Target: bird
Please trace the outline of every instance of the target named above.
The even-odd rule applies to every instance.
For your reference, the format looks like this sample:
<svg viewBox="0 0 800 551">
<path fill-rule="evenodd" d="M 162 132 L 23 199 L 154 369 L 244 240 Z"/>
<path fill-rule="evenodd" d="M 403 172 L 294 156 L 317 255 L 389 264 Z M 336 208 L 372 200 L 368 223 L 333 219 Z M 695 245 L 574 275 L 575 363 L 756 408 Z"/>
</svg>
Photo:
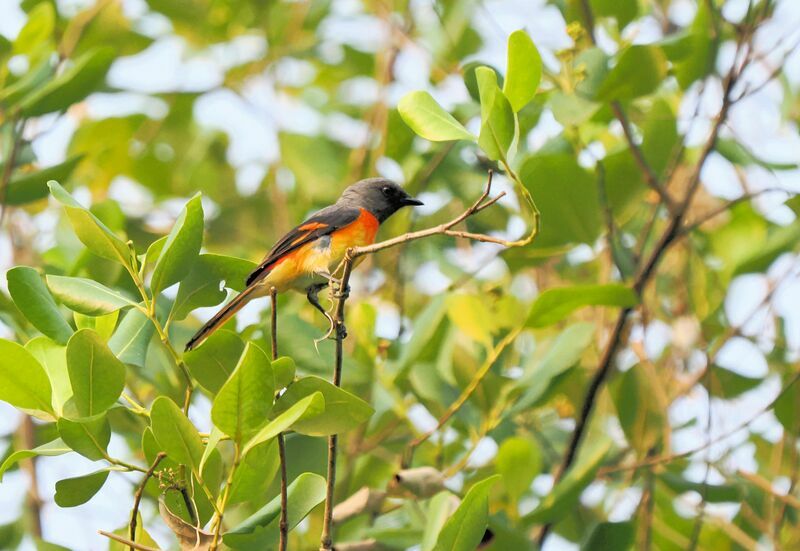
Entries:
<svg viewBox="0 0 800 551">
<path fill-rule="evenodd" d="M 273 287 L 277 293 L 288 291 L 305 291 L 308 301 L 332 322 L 331 317 L 319 303 L 317 293 L 331 283 L 339 282 L 330 272 L 341 262 L 349 248 L 368 245 L 374 242 L 380 225 L 403 207 L 424 205 L 421 201 L 409 195 L 400 185 L 386 178 L 367 178 L 347 187 L 335 203 L 316 212 L 277 241 L 261 262 L 246 280 L 246 287 L 202 326 L 186 344 L 186 352 L 195 349 L 251 300 L 270 294 Z"/>
</svg>

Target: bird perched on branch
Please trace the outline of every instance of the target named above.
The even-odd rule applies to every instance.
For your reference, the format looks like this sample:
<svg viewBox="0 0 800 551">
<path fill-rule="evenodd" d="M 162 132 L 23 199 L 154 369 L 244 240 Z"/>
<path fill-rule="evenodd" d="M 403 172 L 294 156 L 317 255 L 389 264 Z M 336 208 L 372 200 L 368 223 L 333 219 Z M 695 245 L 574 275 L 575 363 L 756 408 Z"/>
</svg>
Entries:
<svg viewBox="0 0 800 551">
<path fill-rule="evenodd" d="M 381 178 L 370 178 L 358 182 L 346 188 L 336 203 L 317 212 L 278 241 L 246 281 L 247 287 L 208 321 L 187 343 L 186 351 L 194 349 L 252 299 L 268 295 L 273 287 L 278 292 L 289 290 L 305 290 L 309 302 L 331 321 L 330 316 L 319 303 L 317 296 L 320 291 L 331 283 L 339 282 L 330 272 L 342 261 L 347 250 L 352 247 L 368 245 L 374 242 L 380 224 L 402 207 L 422 205 L 422 202 L 412 197 L 393 181 Z"/>
</svg>

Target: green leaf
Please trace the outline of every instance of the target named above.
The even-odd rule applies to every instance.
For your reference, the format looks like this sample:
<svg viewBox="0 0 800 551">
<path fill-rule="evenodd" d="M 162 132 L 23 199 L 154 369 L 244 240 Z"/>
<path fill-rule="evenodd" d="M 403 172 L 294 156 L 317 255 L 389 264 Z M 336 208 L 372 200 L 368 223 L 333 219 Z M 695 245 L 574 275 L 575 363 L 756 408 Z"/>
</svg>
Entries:
<svg viewBox="0 0 800 551">
<path fill-rule="evenodd" d="M 638 303 L 638 298 L 635 292 L 627 286 L 620 284 L 606 284 L 604 285 L 581 285 L 548 289 L 539 296 L 531 308 L 526 325 L 533 328 L 540 328 L 557 323 L 579 308 L 587 306 L 608 306 L 626 308 L 634 306 Z"/>
<path fill-rule="evenodd" d="M 644 454 L 660 442 L 666 420 L 666 412 L 659 402 L 655 385 L 660 383 L 649 378 L 641 365 L 636 365 L 620 375 L 612 384 L 612 397 L 618 413 L 619 420 L 627 439 L 633 448 Z"/>
<path fill-rule="evenodd" d="M 694 491 L 703 496 L 705 500 L 711 503 L 740 503 L 745 496 L 745 492 L 743 488 L 739 486 L 731 484 L 708 484 L 701 482 L 693 482 L 685 479 L 684 477 L 677 473 L 666 471 L 658 475 L 658 479 L 671 489 L 677 493 L 682 493 Z"/>
<path fill-rule="evenodd" d="M 520 169 L 520 176 L 525 186 L 533 196 L 541 213 L 541 230 L 536 239 L 536 247 L 556 247 L 578 243 L 594 244 L 601 232 L 602 225 L 597 187 L 595 178 L 579 165 L 574 154 L 557 153 L 555 154 L 538 154 L 527 159 Z"/>
<path fill-rule="evenodd" d="M 635 19 L 638 13 L 638 7 L 637 0 L 591 0 L 590 5 L 597 17 L 612 17 L 617 20 L 619 30 L 621 30 L 629 23 Z"/>
<path fill-rule="evenodd" d="M 61 111 L 82 100 L 102 85 L 106 75 L 115 57 L 115 53 L 112 48 L 102 47 L 86 53 L 78 59 L 62 73 L 28 96 L 21 103 L 22 114 L 27 117 L 37 116 L 56 111 Z"/>
<path fill-rule="evenodd" d="M 18 450 L 7 457 L 0 467 L 0 482 L 2 482 L 3 474 L 10 468 L 18 462 L 24 459 L 39 456 L 59 456 L 73 451 L 60 439 L 56 439 L 31 450 Z"/>
<path fill-rule="evenodd" d="M 98 316 L 88 316 L 77 312 L 73 312 L 75 323 L 78 329 L 82 329 L 86 328 L 94 330 L 105 342 L 109 340 L 114 332 L 118 318 L 119 311 L 115 311 L 109 314 Z"/>
<path fill-rule="evenodd" d="M 320 392 L 324 397 L 325 411 L 324 415 L 306 418 L 293 424 L 292 428 L 297 432 L 311 436 L 325 436 L 345 432 L 367 421 L 374 411 L 370 405 L 360 398 L 316 376 L 309 376 L 294 382 L 278 400 L 274 408 L 274 413 L 279 414 L 286 411 L 307 397 Z"/>
<path fill-rule="evenodd" d="M 556 337 L 540 361 L 533 354 L 530 359 L 525 365 L 525 370 L 517 385 L 522 389 L 522 395 L 516 399 L 510 411 L 512 415 L 529 409 L 538 405 L 541 400 L 546 398 L 548 391 L 563 373 L 577 363 L 586 349 L 593 342 L 595 325 L 591 323 L 579 323 L 568 327 Z"/>
<path fill-rule="evenodd" d="M 103 486 L 109 474 L 109 469 L 104 469 L 94 473 L 73 478 L 64 479 L 57 482 L 55 486 L 56 492 L 54 498 L 55 502 L 61 507 L 74 507 L 85 503 L 91 499 Z"/>
<path fill-rule="evenodd" d="M 67 344 L 67 366 L 73 393 L 73 402 L 80 417 L 89 417 L 102 413 L 112 406 L 121 395 L 125 382 L 125 365 L 117 359 L 102 339 L 93 330 L 83 329 L 74 334 Z"/>
<path fill-rule="evenodd" d="M 276 497 L 241 523 L 225 533 L 223 541 L 226 545 L 235 549 L 265 549 L 273 545 L 277 542 L 279 531 L 280 503 L 280 495 Z M 306 472 L 297 477 L 287 488 L 287 511 L 288 529 L 292 529 L 318 505 L 325 499 L 326 487 L 325 479 L 319 475 Z"/>
<path fill-rule="evenodd" d="M 582 491 L 594 480 L 596 473 L 610 448 L 611 442 L 606 438 L 599 438 L 592 442 L 588 441 L 577 460 L 551 492 L 545 496 L 536 509 L 524 517 L 526 525 L 546 523 L 555 521 L 562 518 L 566 513 L 578 500 Z"/>
<path fill-rule="evenodd" d="M 497 471 L 502 477 L 505 490 L 515 503 L 528 491 L 535 477 L 541 472 L 542 461 L 540 449 L 532 440 L 520 437 L 512 437 L 505 440 L 500 447 L 495 460 Z"/>
<path fill-rule="evenodd" d="M 131 307 L 136 307 L 137 303 L 127 298 L 118 292 L 107 287 L 96 281 L 85 278 L 48 275 L 46 281 L 51 293 L 61 302 L 70 309 L 81 314 L 89 316 L 101 316 L 115 312 L 122 308 Z"/>
<path fill-rule="evenodd" d="M 714 15 L 709 10 L 705 2 L 699 4 L 695 18 L 685 37 L 686 43 L 682 49 L 685 54 L 678 59 L 673 60 L 673 68 L 675 76 L 682 90 L 686 90 L 697 80 L 709 75 L 714 69 L 717 54 L 718 42 L 708 30 L 712 28 Z"/>
<path fill-rule="evenodd" d="M 737 264 L 734 270 L 734 275 L 763 272 L 768 268 L 777 257 L 784 253 L 796 250 L 800 244 L 800 220 L 796 219 L 793 223 L 777 228 L 769 233 L 765 242 L 761 242 L 752 252 L 744 256 Z"/>
<path fill-rule="evenodd" d="M 202 244 L 203 230 L 203 211 L 201 201 L 201 195 L 198 193 L 188 202 L 177 219 L 164 244 L 160 254 L 156 262 L 150 285 L 154 296 L 184 278 L 191 270 L 194 263 L 198 256 Z"/>
<path fill-rule="evenodd" d="M 597 524 L 590 532 L 585 542 L 581 545 L 581 549 L 587 551 L 615 551 L 625 549 L 631 549 L 634 542 L 634 538 L 635 532 L 633 523 L 629 521 L 623 522 L 602 522 Z"/>
<path fill-rule="evenodd" d="M 47 182 L 51 180 L 66 180 L 84 156 L 75 154 L 62 163 L 39 170 L 15 175 L 8 184 L 5 201 L 9 205 L 19 206 L 48 197 L 49 190 Z"/>
<path fill-rule="evenodd" d="M 450 321 L 461 331 L 472 339 L 488 347 L 492 345 L 492 335 L 496 329 L 491 311 L 484 300 L 475 295 L 460 293 L 447 296 L 447 311 Z"/>
<path fill-rule="evenodd" d="M 270 440 L 279 434 L 290 429 L 297 423 L 305 419 L 309 419 L 319 415 L 325 410 L 325 400 L 321 392 L 316 392 L 311 395 L 303 398 L 281 413 L 257 432 L 243 448 L 242 455 L 244 457 L 254 448 L 259 445 Z"/>
<path fill-rule="evenodd" d="M 748 377 L 737 373 L 718 365 L 714 364 L 709 371 L 708 375 L 710 380 L 707 386 L 712 396 L 716 396 L 728 399 L 736 398 L 742 394 L 755 388 L 763 383 L 763 379 L 759 377 Z"/>
<path fill-rule="evenodd" d="M 49 181 L 48 185 L 51 193 L 65 207 L 65 211 L 80 241 L 93 253 L 101 257 L 118 262 L 126 266 L 131 266 L 131 251 L 126 243 L 93 214 L 78 203 L 64 188 L 54 181 Z"/>
<path fill-rule="evenodd" d="M 200 478 L 199 466 L 204 452 L 204 447 L 196 428 L 175 403 L 167 397 L 161 395 L 153 403 L 151 410 L 151 425 L 153 434 L 161 447 L 171 460 L 189 467 L 196 476 Z"/>
<path fill-rule="evenodd" d="M 272 368 L 274 376 L 275 388 L 277 390 L 287 387 L 294 379 L 296 371 L 296 366 L 294 360 L 290 357 L 286 356 L 282 356 L 272 362 Z"/>
<path fill-rule="evenodd" d="M 184 354 L 184 360 L 194 378 L 206 389 L 213 394 L 216 395 L 234 371 L 237 361 L 241 356 L 246 345 L 237 334 L 226 330 L 218 330 L 202 343 L 199 347 Z"/>
<path fill-rule="evenodd" d="M 634 45 L 623 51 L 619 57 L 616 64 L 609 73 L 598 90 L 597 97 L 598 101 L 625 101 L 649 94 L 655 91 L 664 80 L 667 74 L 667 63 L 663 52 L 659 47 L 648 45 Z"/>
<path fill-rule="evenodd" d="M 257 503 L 259 499 L 264 497 L 279 468 L 279 458 L 277 441 L 273 439 L 254 447 L 241 461 L 233 477 L 229 499 L 230 504 L 253 501 Z"/>
<path fill-rule="evenodd" d="M 508 99 L 514 112 L 518 112 L 534 98 L 541 80 L 542 72 L 542 62 L 539 52 L 528 34 L 522 30 L 516 30 L 509 36 L 507 50 L 507 66 L 506 77 L 503 87 L 503 92 Z"/>
<path fill-rule="evenodd" d="M 199 469 L 202 473 L 206 464 L 216 449 L 217 446 L 224 436 L 224 434 L 220 429 L 215 426 L 212 426 L 199 466 Z"/>
<path fill-rule="evenodd" d="M 201 254 L 195 262 L 193 268 L 186 278 L 181 281 L 173 307 L 172 317 L 177 320 L 185 319 L 195 308 L 214 306 L 220 304 L 226 297 L 226 292 L 221 289 L 221 282 L 227 287 L 241 292 L 244 288 L 246 278 L 255 269 L 256 264 L 246 260 L 233 257 L 214 254 Z"/>
<path fill-rule="evenodd" d="M 264 351 L 250 341 L 246 346 L 237 366 L 231 376 L 217 394 L 213 402 L 211 417 L 215 425 L 240 444 L 265 422 L 273 404 L 275 391 L 274 378 L 270 360 Z"/>
<path fill-rule="evenodd" d="M 0 339 L 0 399 L 20 409 L 43 411 L 53 414 L 51 384 L 45 371 L 39 363 L 30 352 L 18 344 L 4 339 Z"/>
<path fill-rule="evenodd" d="M 76 452 L 93 461 L 101 460 L 107 457 L 107 447 L 110 441 L 111 432 L 106 413 L 94 417 L 73 421 L 62 417 L 58 419 L 57 425 L 59 434 L 64 443 Z"/>
<path fill-rule="evenodd" d="M 51 384 L 52 396 L 52 403 L 57 417 L 63 416 L 64 407 L 72 396 L 72 392 L 66 360 L 66 347 L 58 344 L 46 337 L 42 336 L 29 340 L 25 347 L 44 369 Z"/>
<path fill-rule="evenodd" d="M 67 342 L 73 333 L 72 329 L 61 314 L 55 301 L 48 291 L 40 275 L 35 269 L 25 266 L 17 266 L 7 271 L 8 290 L 16 305 L 29 321 L 40 331 L 57 342 L 63 344 Z"/>
<path fill-rule="evenodd" d="M 490 490 L 500 477 L 499 475 L 494 475 L 477 483 L 472 486 L 457 509 L 444 525 L 440 533 L 434 551 L 474 551 L 481 542 L 488 523 L 488 499 Z"/>
<path fill-rule="evenodd" d="M 151 321 L 144 313 L 137 309 L 133 309 L 128 311 L 111 337 L 108 342 L 108 346 L 122 363 L 144 367 L 148 346 L 155 330 L 154 326 Z"/>
<path fill-rule="evenodd" d="M 508 100 L 498 86 L 496 74 L 493 70 L 487 67 L 479 67 L 475 70 L 479 90 L 481 107 L 481 128 L 478 140 L 478 144 L 491 160 L 502 160 L 506 158 L 509 149 L 514 139 L 515 129 L 515 120 L 514 113 Z"/>
<path fill-rule="evenodd" d="M 405 123 L 418 135 L 431 141 L 443 141 L 464 140 L 475 141 L 475 137 L 464 128 L 455 118 L 442 108 L 428 92 L 422 91 L 415 91 L 405 95 L 398 104 L 398 110 Z"/>
<path fill-rule="evenodd" d="M 425 516 L 426 520 L 421 545 L 421 551 L 433 551 L 442 528 L 457 507 L 459 502 L 457 497 L 448 491 L 443 491 L 436 494 L 430 501 Z"/>
<path fill-rule="evenodd" d="M 14 46 L 13 51 L 17 54 L 31 54 L 40 49 L 47 40 L 52 36 L 56 20 L 54 5 L 47 3 L 42 3 L 37 5 L 29 12 L 27 20 L 14 41 Z"/>
</svg>

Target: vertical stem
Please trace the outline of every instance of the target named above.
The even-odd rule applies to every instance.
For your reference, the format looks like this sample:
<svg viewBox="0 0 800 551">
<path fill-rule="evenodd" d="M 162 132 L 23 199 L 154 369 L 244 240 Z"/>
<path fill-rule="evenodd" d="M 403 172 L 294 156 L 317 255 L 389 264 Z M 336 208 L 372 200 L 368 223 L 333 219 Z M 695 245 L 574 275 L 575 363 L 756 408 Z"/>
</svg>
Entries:
<svg viewBox="0 0 800 551">
<path fill-rule="evenodd" d="M 343 341 L 346 336 L 344 308 L 348 294 L 349 280 L 351 273 L 353 260 L 349 250 L 345 256 L 342 276 L 335 296 L 337 300 L 333 317 L 336 341 L 334 370 L 332 381 L 335 386 L 341 386 L 341 381 L 343 350 Z M 328 437 L 328 453 L 326 495 L 320 551 L 330 551 L 332 547 L 332 515 L 334 503 L 334 493 L 336 469 L 338 435 L 334 434 Z"/>
<path fill-rule="evenodd" d="M 146 473 L 141 483 L 137 489 L 134 496 L 134 501 L 129 524 L 129 536 L 132 543 L 136 543 L 136 535 L 139 507 L 147 482 L 153 475 L 160 462 L 167 456 L 164 452 L 159 452 L 152 464 Z M 130 551 L 134 551 L 135 547 L 131 544 Z"/>
<path fill-rule="evenodd" d="M 36 468 L 35 457 L 32 457 L 22 462 L 22 466 L 27 473 L 29 478 L 29 486 L 26 504 L 30 518 L 30 525 L 31 535 L 41 538 L 42 534 L 41 515 L 41 498 L 38 491 L 38 480 Z M 22 420 L 20 427 L 20 435 L 25 449 L 33 449 L 36 447 L 35 436 L 35 426 L 31 417 L 26 414 Z"/>
<path fill-rule="evenodd" d="M 288 483 L 286 465 L 285 440 L 282 432 L 277 437 L 279 452 L 279 460 L 281 481 L 280 490 L 280 498 L 281 508 L 279 526 L 279 551 L 286 551 L 288 540 L 288 504 L 287 489 Z M 270 290 L 271 308 L 271 337 L 272 359 L 277 359 L 278 355 L 277 332 L 277 291 L 273 286 Z"/>
</svg>

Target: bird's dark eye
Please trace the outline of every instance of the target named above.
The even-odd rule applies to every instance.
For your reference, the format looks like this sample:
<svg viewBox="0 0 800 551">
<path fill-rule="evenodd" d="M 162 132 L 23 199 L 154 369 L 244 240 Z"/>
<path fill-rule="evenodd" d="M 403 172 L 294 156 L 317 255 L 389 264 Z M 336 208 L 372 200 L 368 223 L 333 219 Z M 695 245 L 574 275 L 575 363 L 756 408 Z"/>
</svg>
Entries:
<svg viewBox="0 0 800 551">
<path fill-rule="evenodd" d="M 381 188 L 381 190 L 384 196 L 390 196 L 392 190 L 390 186 L 385 186 Z"/>
</svg>

